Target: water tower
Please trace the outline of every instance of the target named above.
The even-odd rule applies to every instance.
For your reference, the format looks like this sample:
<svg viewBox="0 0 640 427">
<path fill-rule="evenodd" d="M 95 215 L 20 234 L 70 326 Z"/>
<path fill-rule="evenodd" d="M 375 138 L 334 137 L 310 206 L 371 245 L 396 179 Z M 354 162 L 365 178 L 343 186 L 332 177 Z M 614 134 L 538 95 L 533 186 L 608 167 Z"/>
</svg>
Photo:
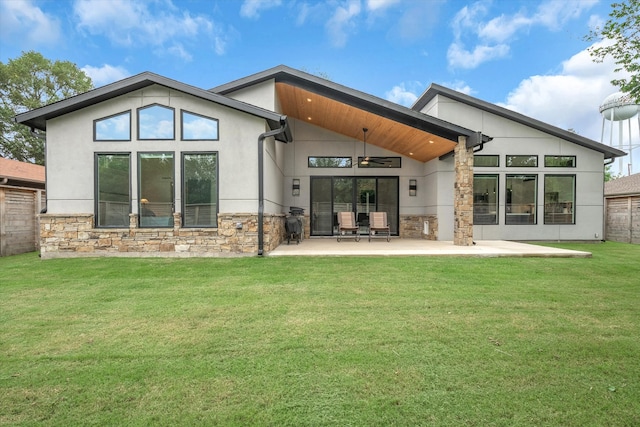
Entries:
<svg viewBox="0 0 640 427">
<path fill-rule="evenodd" d="M 611 123 L 609 127 L 609 145 L 618 149 L 626 151 L 629 155 L 617 159 L 618 169 L 615 173 L 622 176 L 634 173 L 634 167 L 633 156 L 633 150 L 640 147 L 640 116 L 638 113 L 640 106 L 627 94 L 617 92 L 606 97 L 598 109 L 603 116 L 601 142 L 605 144 L 605 129 L 606 131 L 605 121 L 607 120 Z M 614 122 L 618 123 L 617 133 L 614 128 Z M 633 120 L 637 115 L 637 126 L 635 126 L 635 120 Z M 628 129 L 625 133 L 625 127 Z"/>
</svg>

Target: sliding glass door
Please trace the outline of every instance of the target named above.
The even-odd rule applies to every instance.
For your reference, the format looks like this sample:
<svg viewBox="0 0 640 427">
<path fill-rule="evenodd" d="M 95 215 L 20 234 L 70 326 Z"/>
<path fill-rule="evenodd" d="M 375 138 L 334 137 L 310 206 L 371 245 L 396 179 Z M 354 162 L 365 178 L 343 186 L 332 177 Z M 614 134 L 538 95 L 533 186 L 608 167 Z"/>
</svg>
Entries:
<svg viewBox="0 0 640 427">
<path fill-rule="evenodd" d="M 376 211 L 386 211 L 391 227 L 392 234 L 398 235 L 398 177 L 311 177 L 311 236 L 329 236 L 337 234 L 337 213 L 343 211 L 355 212 L 356 219 L 360 224 L 362 233 L 366 233 L 368 224 L 368 213 Z"/>
</svg>

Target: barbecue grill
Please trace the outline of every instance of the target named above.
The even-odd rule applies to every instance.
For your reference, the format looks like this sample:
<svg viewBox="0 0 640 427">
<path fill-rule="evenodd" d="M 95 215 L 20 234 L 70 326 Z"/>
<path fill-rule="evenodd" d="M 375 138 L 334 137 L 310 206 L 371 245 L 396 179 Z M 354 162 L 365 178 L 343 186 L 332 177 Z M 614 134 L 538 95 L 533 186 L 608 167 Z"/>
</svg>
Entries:
<svg viewBox="0 0 640 427">
<path fill-rule="evenodd" d="M 290 206 L 289 216 L 286 219 L 285 223 L 285 227 L 287 236 L 287 243 L 290 244 L 290 241 L 293 240 L 299 244 L 302 237 L 303 228 L 302 223 L 302 218 L 304 214 L 304 209 L 302 208 Z"/>
</svg>

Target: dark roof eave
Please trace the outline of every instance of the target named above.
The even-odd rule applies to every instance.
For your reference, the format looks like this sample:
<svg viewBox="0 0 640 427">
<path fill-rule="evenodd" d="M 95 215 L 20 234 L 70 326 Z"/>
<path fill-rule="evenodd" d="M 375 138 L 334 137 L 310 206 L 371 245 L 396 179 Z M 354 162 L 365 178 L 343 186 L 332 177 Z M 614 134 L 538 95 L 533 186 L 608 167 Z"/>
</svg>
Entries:
<svg viewBox="0 0 640 427">
<path fill-rule="evenodd" d="M 46 121 L 118 96 L 156 84 L 189 94 L 215 103 L 265 119 L 272 130 L 280 127 L 282 122 L 287 120 L 286 116 L 217 94 L 149 72 L 145 72 L 101 87 L 15 116 L 14 121 L 36 129 L 46 131 Z M 280 139 L 288 142 L 292 141 L 290 130 Z"/>
<path fill-rule="evenodd" d="M 581 146 L 595 150 L 604 154 L 605 159 L 610 159 L 624 156 L 628 154 L 622 151 L 574 133 L 543 122 L 513 111 L 485 101 L 483 101 L 462 93 L 433 83 L 414 104 L 411 110 L 419 111 L 426 106 L 429 101 L 439 94 L 463 103 L 486 111 L 499 116 L 544 132 L 569 141 Z"/>
<path fill-rule="evenodd" d="M 275 67 L 226 84 L 215 87 L 209 91 L 223 95 L 258 84 L 265 81 L 273 80 L 277 83 L 286 83 L 318 94 L 337 101 L 433 134 L 457 143 L 459 136 L 472 136 L 475 131 L 445 121 L 413 110 L 400 105 L 330 81 L 283 65 Z"/>
</svg>

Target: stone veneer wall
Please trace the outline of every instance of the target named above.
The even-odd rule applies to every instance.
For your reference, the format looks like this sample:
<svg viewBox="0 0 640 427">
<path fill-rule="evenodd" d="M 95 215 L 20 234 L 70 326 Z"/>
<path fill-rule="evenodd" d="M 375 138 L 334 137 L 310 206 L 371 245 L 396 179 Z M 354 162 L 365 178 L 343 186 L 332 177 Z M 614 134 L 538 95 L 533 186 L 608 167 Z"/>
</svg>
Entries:
<svg viewBox="0 0 640 427">
<path fill-rule="evenodd" d="M 402 238 L 437 240 L 438 234 L 438 223 L 436 215 L 400 215 L 399 236 Z M 424 234 L 424 222 L 428 220 L 428 234 Z"/>
<path fill-rule="evenodd" d="M 454 245 L 465 246 L 469 246 L 473 245 L 473 149 L 466 149 L 466 137 L 459 137 L 459 141 L 454 150 L 455 160 L 454 209 Z"/>
<path fill-rule="evenodd" d="M 94 214 L 61 215 L 49 214 L 40 214 L 41 257 L 45 259 L 67 257 L 92 256 L 117 256 L 202 257 L 224 257 L 256 255 L 258 251 L 257 214 L 219 214 L 218 219 L 218 228 L 182 228 L 180 213 L 175 213 L 173 228 L 137 228 L 138 219 L 136 214 L 130 214 L 130 228 L 94 228 Z M 263 242 L 265 253 L 273 250 L 283 241 L 285 234 L 284 215 L 264 215 L 264 238 Z"/>
</svg>

